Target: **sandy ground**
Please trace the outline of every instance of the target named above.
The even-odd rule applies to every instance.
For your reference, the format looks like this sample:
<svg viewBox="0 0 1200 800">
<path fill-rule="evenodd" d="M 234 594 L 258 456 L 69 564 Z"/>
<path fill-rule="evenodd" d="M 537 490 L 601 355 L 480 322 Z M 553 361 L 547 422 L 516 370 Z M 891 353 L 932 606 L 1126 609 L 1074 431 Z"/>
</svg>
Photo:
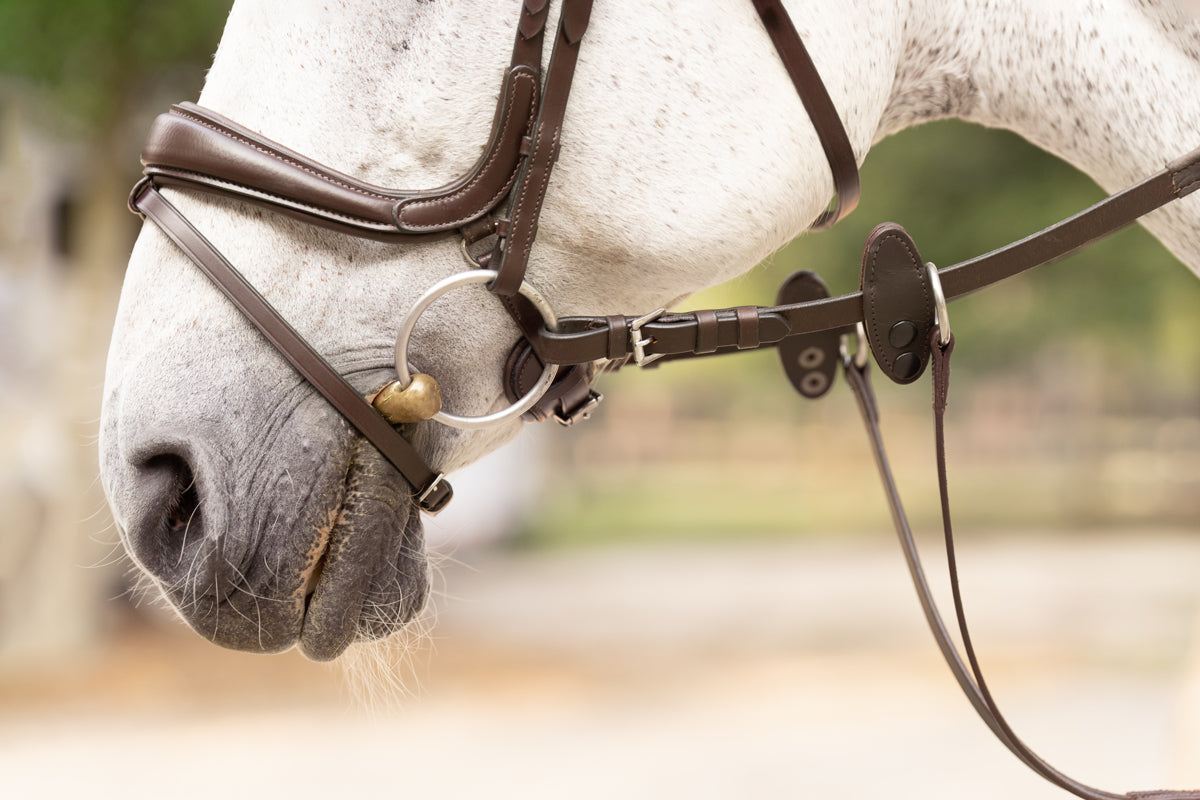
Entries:
<svg viewBox="0 0 1200 800">
<path fill-rule="evenodd" d="M 94 652 L 72 662 L 0 673 L 0 795 L 16 798 L 364 798 L 415 796 L 445 798 L 753 798 L 839 796 L 857 798 L 1065 798 L 1030 773 L 997 744 L 960 695 L 923 625 L 898 552 L 887 541 L 725 544 L 559 552 L 474 554 L 443 566 L 433 639 L 412 658 L 416 693 L 392 710 L 358 708 L 337 668 L 307 663 L 295 655 L 258 657 L 220 651 L 172 624 L 131 625 Z M 1129 531 L 1091 539 L 995 538 L 962 545 L 968 609 L 994 689 L 1023 738 L 1067 772 L 1111 790 L 1200 784 L 1199 755 L 1182 735 L 1193 715 L 1181 703 L 1197 614 L 1200 536 Z"/>
</svg>

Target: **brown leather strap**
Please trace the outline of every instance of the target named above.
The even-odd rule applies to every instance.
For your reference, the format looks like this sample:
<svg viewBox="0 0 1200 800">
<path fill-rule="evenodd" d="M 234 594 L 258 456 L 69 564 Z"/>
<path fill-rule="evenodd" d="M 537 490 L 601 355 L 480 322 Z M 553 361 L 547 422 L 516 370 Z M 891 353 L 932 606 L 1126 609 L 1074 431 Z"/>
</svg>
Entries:
<svg viewBox="0 0 1200 800">
<path fill-rule="evenodd" d="M 734 309 L 737 328 L 737 349 L 742 350 L 749 350 L 758 349 L 762 343 L 759 332 L 759 318 L 756 307 L 743 306 Z"/>
<path fill-rule="evenodd" d="M 754 5 L 790 77 L 813 124 L 831 169 L 836 197 L 833 207 L 825 210 L 811 226 L 812 230 L 822 230 L 830 227 L 853 211 L 859 201 L 860 183 L 856 157 L 838 112 L 787 11 L 779 0 L 754 0 Z"/>
<path fill-rule="evenodd" d="M 214 283 L 313 387 L 390 461 L 414 489 L 418 506 L 430 513 L 437 513 L 451 500 L 454 491 L 442 475 L 432 470 L 410 444 L 322 357 L 294 330 L 227 259 L 168 201 L 162 196 L 147 178 L 135 188 L 130 200 L 131 207 L 154 222 Z"/>
<path fill-rule="evenodd" d="M 1080 213 L 1014 243 L 950 267 L 942 273 L 942 282 L 947 298 L 959 297 L 1039 265 L 1052 262 L 1102 238 L 1169 202 L 1186 196 L 1200 187 L 1200 148 L 1172 162 L 1162 171 L 1131 187 L 1108 197 Z"/>
<path fill-rule="evenodd" d="M 1020 241 L 940 271 L 941 279 L 947 301 L 961 297 L 982 287 L 1062 257 L 1121 228 L 1149 212 L 1200 188 L 1200 148 L 1177 160 L 1161 172 L 1125 190 L 1104 199 L 1084 211 Z M 760 345 L 772 346 L 787 337 L 823 331 L 853 332 L 855 324 L 863 320 L 863 293 L 856 292 L 836 297 L 781 306 L 757 308 Z M 538 330 L 535 344 L 540 355 L 551 363 L 568 364 L 600 359 L 624 359 L 634 351 L 627 338 L 619 351 L 612 351 L 608 320 L 604 317 L 561 317 L 557 331 Z M 646 353 L 682 359 L 706 354 L 713 338 L 712 324 L 706 320 L 703 337 L 695 313 L 664 314 L 641 328 L 640 337 L 650 339 Z M 716 310 L 718 353 L 737 351 L 741 327 L 734 309 Z"/>
<path fill-rule="evenodd" d="M 919 554 L 893 476 L 883 444 L 876 399 L 869 380 L 866 366 L 859 368 L 848 358 L 844 363 L 846 378 L 854 392 L 873 452 L 898 537 L 920 602 L 933 635 L 959 685 L 979 715 L 1001 742 L 1019 759 L 1044 779 L 1086 800 L 1200 800 L 1200 791 L 1167 791 L 1115 793 L 1088 786 L 1062 773 L 1039 756 L 1017 736 L 1001 712 L 985 680 L 967 625 L 958 574 L 951 520 L 945 450 L 944 418 L 948 400 L 950 360 L 954 345 L 953 335 L 945 348 L 939 345 L 936 331 L 932 334 L 933 402 L 938 480 L 951 589 L 959 631 L 969 670 L 947 630 L 927 582 Z"/>
<path fill-rule="evenodd" d="M 515 296 L 525 275 L 533 242 L 536 236 L 538 220 L 553 167 L 559 155 L 562 129 L 582 37 L 587 29 L 593 0 L 563 0 L 558 33 L 547 72 L 541 105 L 527 156 L 524 160 L 517 178 L 508 211 L 507 223 L 501 226 L 489 267 L 498 271 L 498 276 L 488 287 L 501 296 Z"/>
</svg>

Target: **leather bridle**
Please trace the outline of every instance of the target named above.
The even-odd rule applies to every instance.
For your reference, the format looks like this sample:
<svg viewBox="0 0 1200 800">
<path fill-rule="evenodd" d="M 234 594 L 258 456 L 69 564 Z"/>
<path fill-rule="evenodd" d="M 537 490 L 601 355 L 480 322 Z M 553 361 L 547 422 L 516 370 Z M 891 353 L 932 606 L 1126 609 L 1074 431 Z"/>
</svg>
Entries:
<svg viewBox="0 0 1200 800">
<path fill-rule="evenodd" d="M 275 347 L 411 483 L 418 507 L 433 514 L 447 505 L 453 494 L 443 475 L 429 467 L 400 431 L 299 335 L 238 271 L 159 191 L 160 186 L 187 187 L 255 203 L 307 222 L 387 242 L 457 234 L 474 269 L 446 279 L 425 292 L 403 322 L 397 342 L 397 391 L 411 386 L 407 363 L 407 337 L 421 311 L 442 293 L 462 285 L 487 282 L 524 334 L 509 356 L 504 377 L 512 407 L 485 417 L 433 416 L 449 424 L 476 427 L 521 416 L 535 421 L 553 417 L 567 425 L 587 417 L 600 398 L 591 387 L 598 363 L 649 363 L 777 346 L 788 378 L 806 398 L 824 395 L 840 368 L 857 399 L 912 578 L 934 637 L 967 697 L 990 729 L 1020 760 L 1052 783 L 1088 800 L 1144 799 L 1200 800 L 1200 792 L 1106 792 L 1066 777 L 1030 750 L 1012 731 L 988 690 L 971 642 L 957 579 L 948 497 L 943 426 L 953 345 L 946 302 L 1061 257 L 1200 187 L 1200 149 L 1172 162 L 1164 170 L 1032 236 L 940 271 L 922 260 L 911 237 L 897 224 L 882 224 L 866 239 L 859 292 L 831 298 L 817 275 L 801 271 L 785 281 L 774 307 L 746 307 L 624 316 L 555 318 L 548 304 L 524 279 L 546 187 L 557 158 L 572 79 L 593 0 L 563 0 L 553 50 L 543 79 L 541 66 L 549 0 L 523 0 L 510 65 L 506 68 L 488 146 L 470 172 L 450 184 L 421 193 L 374 186 L 337 172 L 204 108 L 185 102 L 155 120 L 143 151 L 144 176 L 130 195 L 130 209 L 153 221 L 214 282 Z M 868 349 L 881 372 L 898 383 L 912 383 L 933 363 L 935 437 L 943 520 L 963 659 L 932 597 L 884 449 L 867 362 Z M 859 196 L 857 160 L 834 105 L 780 0 L 752 0 L 807 110 L 831 168 L 836 200 L 811 227 L 830 227 L 852 210 Z M 846 340 L 857 338 L 856 352 L 847 352 Z"/>
</svg>

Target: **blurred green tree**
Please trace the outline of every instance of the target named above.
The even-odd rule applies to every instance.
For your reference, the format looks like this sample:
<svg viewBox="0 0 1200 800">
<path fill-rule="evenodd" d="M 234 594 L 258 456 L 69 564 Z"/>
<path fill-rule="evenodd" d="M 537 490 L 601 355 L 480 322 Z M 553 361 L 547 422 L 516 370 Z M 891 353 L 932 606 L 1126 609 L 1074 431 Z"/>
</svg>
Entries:
<svg viewBox="0 0 1200 800">
<path fill-rule="evenodd" d="M 215 48 L 233 0 L 54 0 L 0 0 L 0 74 L 25 79 L 73 117 L 96 129 L 112 126 L 152 85 L 166 76 L 187 76 L 184 80 L 198 87 Z"/>
</svg>

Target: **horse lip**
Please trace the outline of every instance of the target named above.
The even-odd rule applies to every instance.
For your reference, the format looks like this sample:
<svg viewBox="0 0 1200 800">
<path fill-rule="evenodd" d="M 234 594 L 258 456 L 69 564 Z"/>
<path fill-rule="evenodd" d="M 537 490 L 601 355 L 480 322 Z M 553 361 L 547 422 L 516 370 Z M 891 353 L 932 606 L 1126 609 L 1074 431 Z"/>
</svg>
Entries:
<svg viewBox="0 0 1200 800">
<path fill-rule="evenodd" d="M 298 642 L 301 653 L 314 661 L 329 661 L 337 657 L 352 643 L 363 598 L 363 591 L 354 592 L 354 575 L 347 576 L 337 568 L 335 550 L 344 538 L 363 534 L 340 530 L 349 527 L 340 508 L 336 515 L 331 515 L 332 524 L 323 532 L 314 563 L 308 574 L 303 591 L 303 607 Z M 334 569 L 328 570 L 331 558 L 335 560 Z"/>
<path fill-rule="evenodd" d="M 308 604 L 321 580 L 327 563 L 335 531 L 341 520 L 343 498 L 335 509 L 330 512 L 327 525 L 318 527 L 318 539 L 312 551 L 313 563 L 311 567 L 302 574 L 306 582 L 302 591 L 306 614 Z"/>
<path fill-rule="evenodd" d="M 301 594 L 303 604 L 297 646 L 306 657 L 315 661 L 328 661 L 336 658 L 365 632 L 360 622 L 365 609 L 380 591 L 372 584 L 389 558 L 389 544 L 397 535 L 406 537 L 421 523 L 417 507 L 409 500 L 392 505 L 392 515 L 380 515 L 377 500 L 388 491 L 371 477 L 369 465 L 352 463 L 339 507 L 329 515 L 330 525 L 323 527 L 312 551 L 312 565 L 304 576 Z M 366 472 L 366 477 L 355 476 L 356 469 Z"/>
<path fill-rule="evenodd" d="M 306 613 L 308 603 L 311 599 L 323 575 L 329 552 L 328 537 L 319 552 L 316 564 L 310 573 L 304 591 L 305 607 Z"/>
</svg>

